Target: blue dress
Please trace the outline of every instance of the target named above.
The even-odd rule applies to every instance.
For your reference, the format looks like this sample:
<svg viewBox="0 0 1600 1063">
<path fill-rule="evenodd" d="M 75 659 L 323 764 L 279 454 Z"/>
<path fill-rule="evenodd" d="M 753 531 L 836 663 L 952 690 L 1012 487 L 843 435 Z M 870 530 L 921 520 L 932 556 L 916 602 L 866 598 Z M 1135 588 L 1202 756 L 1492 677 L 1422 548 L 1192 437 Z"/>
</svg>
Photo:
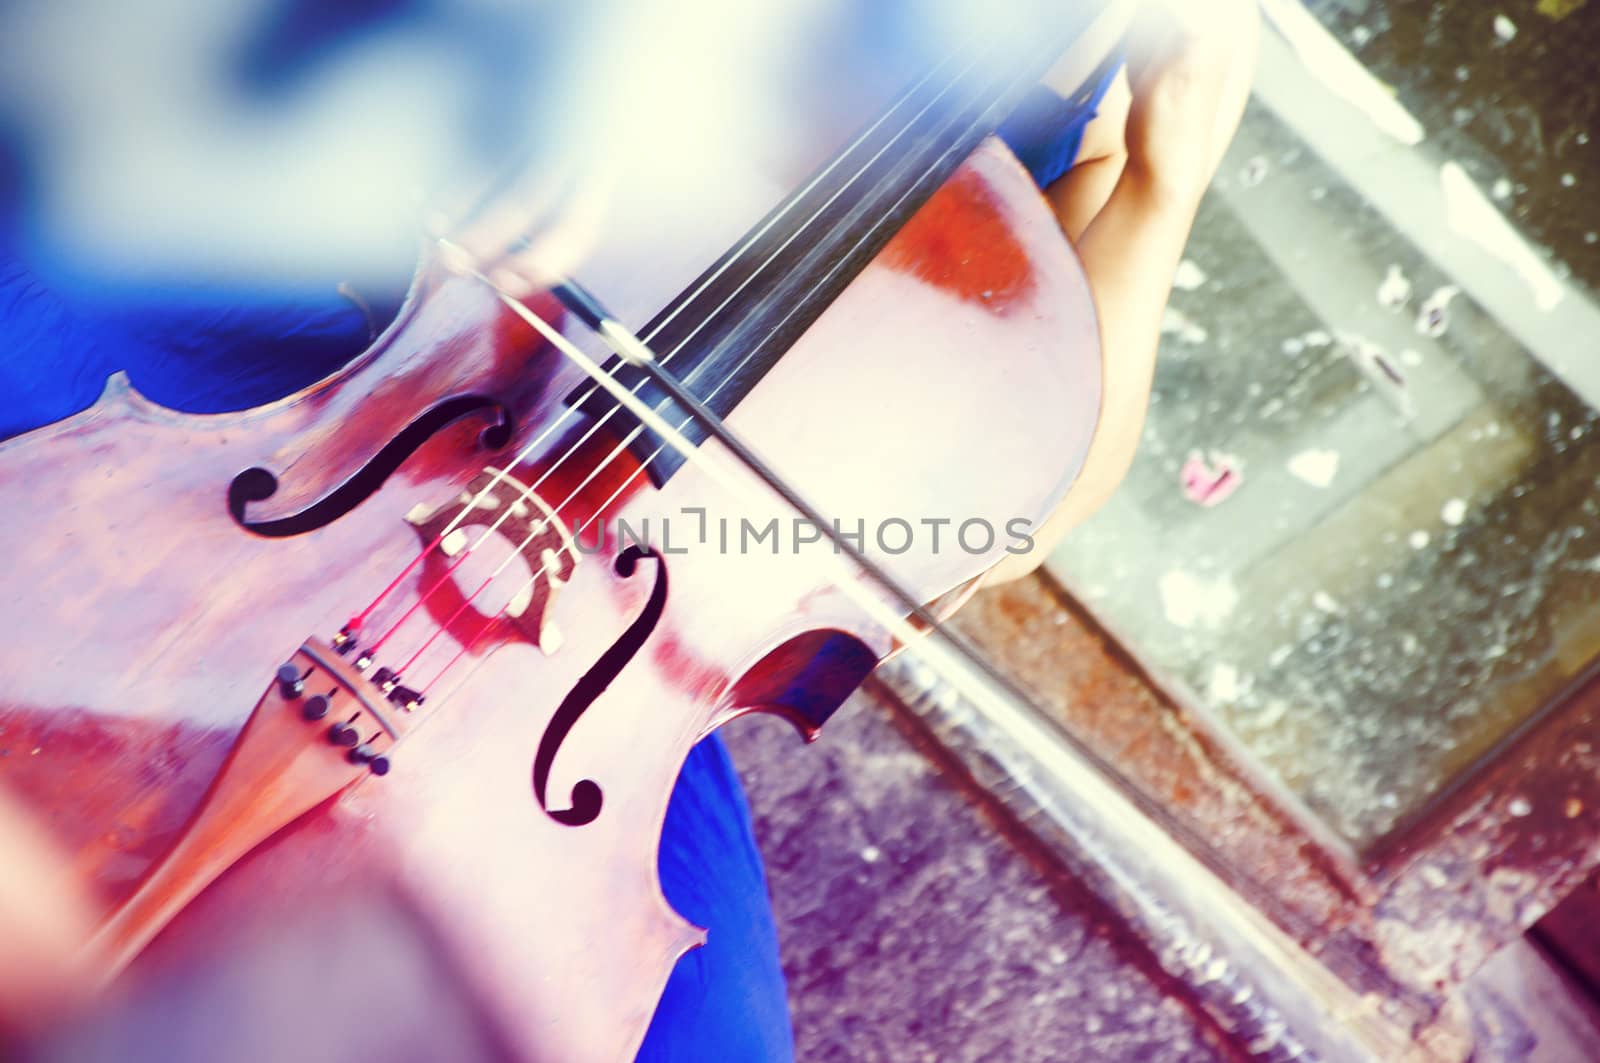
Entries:
<svg viewBox="0 0 1600 1063">
<path fill-rule="evenodd" d="M 276 399 L 334 372 L 366 345 L 369 324 L 361 310 L 333 291 L 183 289 L 172 285 L 50 289 L 18 259 L 6 255 L 0 238 L 0 410 L 0 439 L 47 424 L 90 406 L 112 372 L 126 369 L 140 391 L 156 402 L 188 411 L 216 412 L 247 408 Z M 659 869 L 666 896 L 681 914 L 709 930 L 707 944 L 682 958 L 671 976 L 640 1055 L 643 1060 L 787 1061 L 793 1058 L 792 1036 L 772 911 L 750 811 L 723 742 L 712 736 L 690 753 L 671 797 L 660 847 Z M 1099 93 L 1088 107 L 1076 110 L 1047 95 L 1036 95 L 1003 133 L 1042 185 L 1055 179 L 1072 164 Z"/>
</svg>

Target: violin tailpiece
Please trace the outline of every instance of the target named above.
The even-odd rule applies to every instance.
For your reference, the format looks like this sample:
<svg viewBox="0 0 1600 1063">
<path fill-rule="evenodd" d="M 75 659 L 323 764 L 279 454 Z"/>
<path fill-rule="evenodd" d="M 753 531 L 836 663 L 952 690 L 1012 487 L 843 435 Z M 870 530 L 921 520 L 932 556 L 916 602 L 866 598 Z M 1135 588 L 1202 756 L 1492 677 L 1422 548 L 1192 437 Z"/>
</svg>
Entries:
<svg viewBox="0 0 1600 1063">
<path fill-rule="evenodd" d="M 152 867 L 133 894 L 110 912 L 87 947 L 91 967 L 106 983 L 116 977 L 176 915 L 218 877 L 279 830 L 364 777 L 389 773 L 391 750 L 402 734 L 386 708 L 384 692 L 328 644 L 311 639 L 281 668 L 263 693 L 198 809 L 173 847 Z"/>
</svg>

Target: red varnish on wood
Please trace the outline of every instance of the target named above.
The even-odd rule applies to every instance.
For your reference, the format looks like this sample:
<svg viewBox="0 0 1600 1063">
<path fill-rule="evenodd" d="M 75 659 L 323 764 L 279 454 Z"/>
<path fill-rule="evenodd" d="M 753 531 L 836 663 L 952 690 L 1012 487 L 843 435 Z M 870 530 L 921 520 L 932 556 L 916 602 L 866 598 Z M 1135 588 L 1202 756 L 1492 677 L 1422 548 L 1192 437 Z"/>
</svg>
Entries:
<svg viewBox="0 0 1600 1063">
<path fill-rule="evenodd" d="M 1005 207 L 988 182 L 974 169 L 962 169 L 930 198 L 926 204 L 889 243 L 878 261 L 887 267 L 910 274 L 940 290 L 985 306 L 1002 316 L 1036 290 L 1031 259 L 1015 235 Z"/>
</svg>

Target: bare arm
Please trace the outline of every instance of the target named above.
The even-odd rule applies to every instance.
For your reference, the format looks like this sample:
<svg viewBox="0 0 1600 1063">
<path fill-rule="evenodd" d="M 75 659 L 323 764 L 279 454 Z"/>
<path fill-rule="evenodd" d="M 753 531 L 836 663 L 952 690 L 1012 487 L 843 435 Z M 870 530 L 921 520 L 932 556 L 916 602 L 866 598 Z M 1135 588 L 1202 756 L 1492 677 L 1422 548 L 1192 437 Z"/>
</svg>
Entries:
<svg viewBox="0 0 1600 1063">
<path fill-rule="evenodd" d="M 1165 0 L 1149 0 L 1130 42 L 1128 73 L 1131 91 L 1125 116 L 1116 109 L 1115 88 L 1086 132 L 1079 163 L 1046 191 L 1047 199 L 1082 260 L 1098 314 L 1102 352 L 1102 397 L 1099 423 L 1081 473 L 1065 500 L 1035 534 L 1035 551 L 1003 561 L 990 575 L 991 582 L 1019 577 L 1038 567 L 1064 534 L 1099 508 L 1127 475 L 1141 435 L 1152 383 L 1163 312 L 1198 206 L 1242 115 L 1254 62 L 1258 25 L 1254 0 L 1219 0 L 1197 15 Z M 1107 142 L 1120 132 L 1122 151 Z"/>
</svg>

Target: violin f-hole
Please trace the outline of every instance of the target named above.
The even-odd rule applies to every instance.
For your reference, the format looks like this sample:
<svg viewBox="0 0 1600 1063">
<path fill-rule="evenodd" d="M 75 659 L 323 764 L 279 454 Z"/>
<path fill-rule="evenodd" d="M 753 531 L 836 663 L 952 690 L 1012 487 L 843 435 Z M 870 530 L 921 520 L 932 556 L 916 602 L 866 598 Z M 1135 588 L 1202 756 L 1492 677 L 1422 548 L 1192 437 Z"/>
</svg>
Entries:
<svg viewBox="0 0 1600 1063">
<path fill-rule="evenodd" d="M 403 463 L 436 433 L 466 416 L 486 412 L 493 420 L 478 436 L 484 448 L 492 451 L 504 448 L 514 438 L 511 412 L 499 401 L 479 395 L 464 395 L 441 401 L 425 411 L 385 444 L 366 464 L 335 489 L 300 512 L 271 520 L 253 521 L 246 517 L 247 506 L 270 499 L 278 490 L 279 478 L 267 468 L 255 467 L 240 472 L 230 483 L 227 499 L 228 510 L 240 528 L 267 538 L 293 537 L 321 528 L 344 516 L 372 496 Z"/>
<path fill-rule="evenodd" d="M 581 826 L 592 822 L 599 816 L 603 803 L 603 792 L 598 784 L 586 777 L 573 786 L 568 809 L 551 809 L 546 794 L 553 762 L 563 742 L 583 714 L 605 691 L 640 650 L 661 619 L 666 602 L 668 582 L 666 564 L 654 548 L 633 545 L 622 551 L 615 560 L 615 571 L 626 579 L 634 574 L 640 561 L 647 557 L 655 561 L 656 577 L 649 599 L 640 614 L 619 638 L 579 680 L 557 708 L 540 741 L 533 764 L 532 781 L 534 793 L 542 809 L 556 822 L 569 826 Z"/>
</svg>

